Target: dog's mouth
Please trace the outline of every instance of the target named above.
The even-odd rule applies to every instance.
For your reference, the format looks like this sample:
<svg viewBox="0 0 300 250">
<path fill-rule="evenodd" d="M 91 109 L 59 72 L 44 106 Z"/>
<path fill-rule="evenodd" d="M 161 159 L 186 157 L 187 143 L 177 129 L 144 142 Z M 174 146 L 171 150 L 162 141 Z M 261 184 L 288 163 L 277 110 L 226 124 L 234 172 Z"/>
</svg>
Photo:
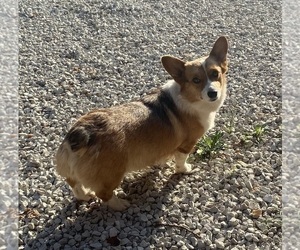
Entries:
<svg viewBox="0 0 300 250">
<path fill-rule="evenodd" d="M 217 100 L 219 98 L 216 97 L 214 98 L 210 98 L 210 102 L 213 102 Z"/>
</svg>

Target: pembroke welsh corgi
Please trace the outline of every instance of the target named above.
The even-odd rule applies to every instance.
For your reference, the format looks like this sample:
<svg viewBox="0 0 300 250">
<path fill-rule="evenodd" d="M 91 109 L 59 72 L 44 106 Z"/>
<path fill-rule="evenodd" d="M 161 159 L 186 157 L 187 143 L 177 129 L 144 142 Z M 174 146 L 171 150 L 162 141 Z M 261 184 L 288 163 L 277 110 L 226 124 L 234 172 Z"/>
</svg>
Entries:
<svg viewBox="0 0 300 250">
<path fill-rule="evenodd" d="M 155 92 L 145 96 L 139 100 L 118 106 L 94 110 L 81 117 L 71 128 L 59 148 L 57 154 L 57 171 L 67 182 L 71 187 L 76 198 L 80 200 L 89 200 L 94 194 L 114 210 L 125 210 L 129 205 L 128 201 L 118 198 L 113 191 L 119 186 L 125 174 L 130 171 L 140 170 L 174 156 L 175 160 L 175 172 L 180 173 L 189 172 L 192 166 L 185 161 L 198 140 L 208 130 L 213 127 L 216 113 L 223 103 L 226 95 L 226 74 L 228 67 L 227 57 L 228 45 L 227 39 L 222 36 L 215 43 L 209 55 L 195 60 L 186 62 L 168 55 L 161 58 L 162 65 L 173 78 Z"/>
</svg>

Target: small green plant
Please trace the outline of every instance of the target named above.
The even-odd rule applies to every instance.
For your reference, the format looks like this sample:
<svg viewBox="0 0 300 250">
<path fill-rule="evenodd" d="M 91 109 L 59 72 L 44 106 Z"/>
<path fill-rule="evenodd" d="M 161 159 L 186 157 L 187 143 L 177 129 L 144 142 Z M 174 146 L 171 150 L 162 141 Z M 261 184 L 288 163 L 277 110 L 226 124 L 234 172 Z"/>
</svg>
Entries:
<svg viewBox="0 0 300 250">
<path fill-rule="evenodd" d="M 222 140 L 224 133 L 219 131 L 216 131 L 215 134 L 213 134 L 209 136 L 204 136 L 196 145 L 197 150 L 196 151 L 196 155 L 200 157 L 201 159 L 210 158 L 212 154 L 224 148 L 224 144 Z"/>
<path fill-rule="evenodd" d="M 264 134 L 266 133 L 266 126 L 264 123 L 263 125 L 257 124 L 259 125 L 254 125 L 251 131 L 246 132 L 245 134 L 240 136 L 240 145 L 243 146 L 247 146 L 250 142 L 254 143 L 258 143 L 261 142 L 262 139 Z M 251 143 L 250 145 L 252 145 Z"/>
<path fill-rule="evenodd" d="M 231 133 L 235 132 L 234 122 L 234 118 L 232 117 L 231 117 L 225 126 L 224 130 L 225 128 L 225 131 L 229 134 L 233 134 Z"/>
<path fill-rule="evenodd" d="M 247 145 L 251 140 L 252 142 L 253 137 L 252 135 L 244 134 L 246 135 L 241 135 L 240 140 L 240 145 L 243 146 Z"/>
<path fill-rule="evenodd" d="M 265 132 L 265 125 L 255 125 L 254 128 L 254 130 L 252 134 L 254 138 L 258 141 L 260 141 L 262 137 Z"/>
</svg>

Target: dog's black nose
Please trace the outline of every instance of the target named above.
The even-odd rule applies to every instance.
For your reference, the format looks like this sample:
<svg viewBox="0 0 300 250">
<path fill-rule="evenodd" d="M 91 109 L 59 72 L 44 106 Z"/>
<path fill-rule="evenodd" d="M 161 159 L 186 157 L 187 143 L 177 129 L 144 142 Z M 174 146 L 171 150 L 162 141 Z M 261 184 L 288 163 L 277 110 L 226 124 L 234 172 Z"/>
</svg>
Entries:
<svg viewBox="0 0 300 250">
<path fill-rule="evenodd" d="M 216 92 L 218 91 L 213 90 L 209 90 L 207 94 L 210 99 L 216 99 L 218 93 Z"/>
</svg>

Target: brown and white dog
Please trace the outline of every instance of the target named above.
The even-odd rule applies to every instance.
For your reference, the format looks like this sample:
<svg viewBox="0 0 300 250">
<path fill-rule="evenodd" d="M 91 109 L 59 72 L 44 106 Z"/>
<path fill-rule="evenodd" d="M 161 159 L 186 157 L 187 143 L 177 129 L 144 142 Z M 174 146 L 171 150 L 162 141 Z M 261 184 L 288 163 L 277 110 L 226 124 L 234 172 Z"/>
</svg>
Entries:
<svg viewBox="0 0 300 250">
<path fill-rule="evenodd" d="M 66 179 L 67 183 L 71 186 L 75 197 L 80 200 L 89 200 L 94 194 L 109 206 L 117 211 L 125 209 L 130 205 L 127 201 L 116 197 L 113 192 L 120 184 L 126 172 L 139 170 L 174 156 L 176 164 L 176 171 L 181 173 L 191 171 L 191 166 L 185 161 L 197 141 L 207 131 L 213 127 L 216 113 L 223 103 L 226 95 L 226 87 L 227 57 L 228 43 L 226 37 L 220 37 L 215 43 L 209 55 L 193 61 L 185 62 L 171 56 L 163 56 L 161 60 L 164 67 L 174 80 L 170 81 L 154 93 L 148 95 L 137 101 L 110 108 L 93 110 L 80 118 L 69 131 L 59 148 L 57 154 L 57 172 Z"/>
</svg>

